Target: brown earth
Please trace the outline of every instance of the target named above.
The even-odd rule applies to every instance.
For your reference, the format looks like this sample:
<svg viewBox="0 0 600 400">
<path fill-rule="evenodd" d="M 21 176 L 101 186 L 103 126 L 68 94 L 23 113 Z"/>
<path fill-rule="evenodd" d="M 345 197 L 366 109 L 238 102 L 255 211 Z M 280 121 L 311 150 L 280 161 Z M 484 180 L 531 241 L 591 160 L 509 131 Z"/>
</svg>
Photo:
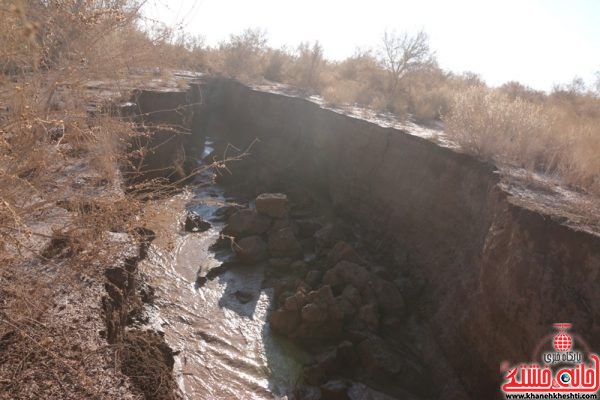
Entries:
<svg viewBox="0 0 600 400">
<path fill-rule="evenodd" d="M 122 371 L 131 378 L 133 382 L 144 394 L 147 399 L 168 400 L 180 398 L 176 395 L 177 391 L 177 387 L 172 377 L 172 371 L 174 363 L 173 355 L 171 350 L 165 343 L 163 338 L 152 332 L 147 332 L 133 331 L 125 333 L 121 347 L 123 362 L 122 367 Z"/>
<path fill-rule="evenodd" d="M 593 208 L 587 210 L 559 207 L 561 198 L 536 202 L 535 191 L 514 190 L 509 175 L 470 156 L 401 130 L 380 125 L 326 109 L 308 100 L 253 89 L 233 81 L 214 80 L 202 87 L 208 98 L 206 127 L 222 141 L 243 149 L 258 139 L 250 157 L 232 166 L 233 176 L 226 178 L 256 195 L 266 191 L 276 191 L 285 183 L 292 182 L 328 196 L 339 215 L 358 224 L 371 250 L 387 255 L 388 264 L 400 269 L 407 266 L 423 275 L 426 282 L 420 313 L 427 327 L 421 344 L 429 350 L 429 364 L 440 366 L 445 359 L 455 372 L 439 369 L 433 371 L 438 384 L 443 387 L 448 374 L 456 373 L 471 398 L 494 398 L 500 395 L 500 362 L 529 360 L 537 342 L 551 332 L 553 322 L 570 321 L 576 332 L 588 339 L 591 348 L 600 348 L 600 325 L 597 320 L 599 297 L 594 285 L 600 265 L 600 240 L 598 219 Z"/>
<path fill-rule="evenodd" d="M 596 212 L 598 202 L 581 195 L 558 197 L 562 190 L 534 190 L 531 183 L 508 178 L 511 174 L 404 130 L 387 127 L 329 110 L 308 100 L 252 89 L 231 80 L 211 79 L 199 85 L 204 101 L 199 107 L 196 85 L 189 92 L 179 89 L 138 92 L 138 110 L 132 113 L 134 120 L 147 116 L 187 128 L 173 136 L 165 129 L 149 139 L 154 152 L 142 162 L 148 177 L 164 176 L 178 182 L 192 166 L 187 163 L 192 147 L 202 143 L 205 132 L 217 135 L 221 143 L 246 148 L 260 138 L 249 157 L 230 166 L 235 175 L 223 178 L 255 194 L 275 190 L 287 181 L 327 196 L 339 216 L 357 225 L 370 252 L 380 254 L 389 268 L 409 271 L 424 278 L 424 288 L 416 312 L 424 329 L 420 341 L 437 386 L 451 391 L 449 376 L 458 379 L 470 398 L 497 398 L 500 384 L 499 364 L 506 359 L 516 363 L 530 358 L 537 342 L 549 333 L 553 322 L 572 322 L 574 331 L 587 339 L 591 348 L 600 348 L 599 297 L 594 287 L 600 265 L 600 224 Z M 47 246 L 53 238 L 51 226 L 63 226 L 69 222 L 68 210 L 49 206 L 46 223 L 41 223 L 30 248 L 51 261 L 41 262 L 39 256 L 7 258 L 1 274 L 0 383 L 3 398 L 134 398 L 142 393 L 149 398 L 173 398 L 172 355 L 158 336 L 138 330 L 126 330 L 131 311 L 139 308 L 143 296 L 135 279 L 135 262 L 141 255 L 115 257 L 114 263 L 65 272 L 69 255 L 59 241 Z M 111 254 L 126 254 L 132 250 L 130 244 L 116 239 L 117 245 L 108 247 Z M 569 205 L 592 204 L 584 210 Z M 115 267 L 126 271 L 121 280 Z M 154 174 L 166 168 L 170 173 Z"/>
</svg>

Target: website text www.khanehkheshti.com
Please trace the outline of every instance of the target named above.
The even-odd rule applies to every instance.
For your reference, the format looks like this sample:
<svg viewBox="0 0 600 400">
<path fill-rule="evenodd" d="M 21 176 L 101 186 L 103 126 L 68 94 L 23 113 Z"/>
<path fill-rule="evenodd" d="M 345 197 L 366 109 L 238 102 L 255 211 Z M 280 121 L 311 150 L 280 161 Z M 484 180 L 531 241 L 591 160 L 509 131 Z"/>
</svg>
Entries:
<svg viewBox="0 0 600 400">
<path fill-rule="evenodd" d="M 599 395 L 595 394 L 567 393 L 521 393 L 519 394 L 505 394 L 505 399 L 597 399 Z"/>
</svg>

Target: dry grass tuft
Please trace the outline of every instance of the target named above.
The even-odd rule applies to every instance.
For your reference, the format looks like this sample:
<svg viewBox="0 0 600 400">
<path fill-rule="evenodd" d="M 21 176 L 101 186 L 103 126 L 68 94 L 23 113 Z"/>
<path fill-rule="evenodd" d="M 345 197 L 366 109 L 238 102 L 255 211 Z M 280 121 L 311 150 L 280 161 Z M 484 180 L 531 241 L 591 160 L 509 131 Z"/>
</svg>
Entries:
<svg viewBox="0 0 600 400">
<path fill-rule="evenodd" d="M 475 87 L 456 94 L 450 111 L 444 118 L 447 133 L 457 140 L 466 151 L 497 163 L 506 163 L 546 174 L 552 174 L 561 178 L 563 182 L 575 188 L 600 193 L 600 162 L 597 156 L 600 152 L 600 126 L 597 119 L 589 116 L 585 117 L 549 101 L 538 104 L 519 96 L 511 97 L 502 90 L 494 90 L 483 87 Z"/>
</svg>

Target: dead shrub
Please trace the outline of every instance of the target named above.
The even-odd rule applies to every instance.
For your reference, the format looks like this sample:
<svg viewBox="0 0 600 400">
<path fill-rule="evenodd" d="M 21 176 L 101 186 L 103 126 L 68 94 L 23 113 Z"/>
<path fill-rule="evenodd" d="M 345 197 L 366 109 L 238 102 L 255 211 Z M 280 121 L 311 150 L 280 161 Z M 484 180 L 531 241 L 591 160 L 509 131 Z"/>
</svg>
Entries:
<svg viewBox="0 0 600 400">
<path fill-rule="evenodd" d="M 292 61 L 291 55 L 284 49 L 269 49 L 265 55 L 263 75 L 265 79 L 275 82 L 283 82 Z"/>
<path fill-rule="evenodd" d="M 375 103 L 383 96 L 385 84 L 385 76 L 384 72 L 379 65 L 377 59 L 372 55 L 370 51 L 363 51 L 359 50 L 355 55 L 337 64 L 328 64 L 332 75 L 322 93 L 325 100 L 332 104 L 339 105 L 345 104 L 373 108 L 381 110 L 386 107 Z"/>
<path fill-rule="evenodd" d="M 224 42 L 219 45 L 219 54 L 220 58 L 219 62 L 221 71 L 232 77 L 238 78 L 242 80 L 255 79 L 260 75 L 262 59 L 265 51 L 267 41 L 265 32 L 259 29 L 248 28 L 239 34 L 231 35 L 228 41 Z"/>
<path fill-rule="evenodd" d="M 308 42 L 304 42 L 299 45 L 292 65 L 290 69 L 290 79 L 293 84 L 306 91 L 314 93 L 319 93 L 323 87 L 323 82 L 324 78 L 323 74 L 326 64 L 323 54 L 323 49 L 317 41 L 312 45 Z"/>
<path fill-rule="evenodd" d="M 531 170 L 555 175 L 565 183 L 581 189 L 597 192 L 599 188 L 600 164 L 597 155 L 600 150 L 600 130 L 595 119 L 584 119 L 555 106 L 536 104 L 518 97 L 511 98 L 500 90 L 494 90 L 483 87 L 475 87 L 456 94 L 450 111 L 444 118 L 446 132 L 458 142 L 465 150 L 497 163 L 506 163 L 526 168 Z"/>
<path fill-rule="evenodd" d="M 336 80 L 326 87 L 322 93 L 323 98 L 327 103 L 338 106 L 347 105 L 353 105 L 359 102 L 359 98 L 361 97 L 362 86 L 357 82 L 353 80 Z"/>
<path fill-rule="evenodd" d="M 544 114 L 542 107 L 527 102 L 519 98 L 511 100 L 500 92 L 481 87 L 476 87 L 457 94 L 450 113 L 445 116 L 444 120 L 447 132 L 458 141 L 465 150 L 478 155 L 486 159 L 493 159 L 497 161 L 508 160 L 515 162 L 519 162 L 532 160 L 522 156 L 522 153 L 531 154 L 540 143 L 533 138 L 539 139 L 548 132 L 554 121 Z"/>
</svg>

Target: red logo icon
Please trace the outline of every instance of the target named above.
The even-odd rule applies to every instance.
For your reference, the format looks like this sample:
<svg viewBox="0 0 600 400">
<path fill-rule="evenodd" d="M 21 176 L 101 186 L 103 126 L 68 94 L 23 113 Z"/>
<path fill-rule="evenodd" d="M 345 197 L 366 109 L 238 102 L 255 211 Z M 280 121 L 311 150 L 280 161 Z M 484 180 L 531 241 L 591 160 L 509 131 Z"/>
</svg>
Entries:
<svg viewBox="0 0 600 400">
<path fill-rule="evenodd" d="M 515 364 L 503 362 L 500 369 L 504 376 L 505 380 L 501 388 L 504 393 L 555 394 L 599 393 L 600 387 L 600 357 L 590 351 L 588 346 L 578 334 L 571 336 L 566 331 L 571 327 L 571 323 L 558 323 L 553 326 L 559 330 L 554 334 L 550 334 L 540 341 L 538 348 L 535 352 L 533 361 Z M 540 349 L 547 349 L 540 354 Z"/>
<path fill-rule="evenodd" d="M 555 349 L 560 352 L 566 352 L 571 348 L 572 344 L 572 340 L 570 336 L 566 333 L 566 329 L 570 328 L 571 324 L 565 323 L 558 323 L 553 325 L 561 331 L 554 337 L 553 344 Z"/>
</svg>

